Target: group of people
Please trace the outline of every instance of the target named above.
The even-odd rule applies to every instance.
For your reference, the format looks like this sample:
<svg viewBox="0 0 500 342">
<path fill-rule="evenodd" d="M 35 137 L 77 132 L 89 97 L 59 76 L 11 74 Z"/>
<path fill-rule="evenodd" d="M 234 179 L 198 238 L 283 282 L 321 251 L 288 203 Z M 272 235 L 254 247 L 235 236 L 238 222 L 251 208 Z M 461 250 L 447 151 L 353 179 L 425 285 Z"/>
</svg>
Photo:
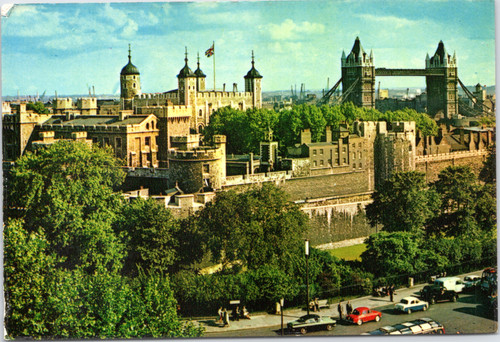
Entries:
<svg viewBox="0 0 500 342">
<path fill-rule="evenodd" d="M 251 319 L 249 312 L 244 305 L 240 311 L 239 305 L 235 307 L 234 306 L 231 314 L 232 318 L 232 320 L 238 321 L 240 318 L 245 319 Z M 220 307 L 218 311 L 218 317 L 219 315 L 218 324 L 223 323 L 223 326 L 229 326 L 229 313 L 227 309 L 225 308 Z"/>
<path fill-rule="evenodd" d="M 353 311 L 353 308 L 350 302 L 351 301 L 347 301 L 346 307 L 345 311 L 346 315 L 345 317 L 349 316 Z M 338 309 L 339 315 L 340 320 L 342 320 L 344 315 L 344 310 L 342 305 L 342 301 L 340 301 L 338 305 Z"/>
<path fill-rule="evenodd" d="M 374 288 L 373 291 L 374 292 L 373 295 L 383 297 L 388 295 L 390 296 L 390 300 L 393 301 L 393 297 L 395 293 L 394 290 L 395 290 L 395 286 L 393 283 L 392 285 L 383 287 Z"/>
</svg>

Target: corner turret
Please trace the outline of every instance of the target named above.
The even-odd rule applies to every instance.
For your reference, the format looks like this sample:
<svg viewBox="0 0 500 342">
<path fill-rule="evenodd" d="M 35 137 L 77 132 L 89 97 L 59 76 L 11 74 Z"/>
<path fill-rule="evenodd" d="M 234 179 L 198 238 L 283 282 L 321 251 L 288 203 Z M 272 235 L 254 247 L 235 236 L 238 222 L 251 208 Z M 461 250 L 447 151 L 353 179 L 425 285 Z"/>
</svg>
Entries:
<svg viewBox="0 0 500 342">
<path fill-rule="evenodd" d="M 250 92 L 254 95 L 252 96 L 253 100 L 253 108 L 262 108 L 262 96 L 261 81 L 263 77 L 260 74 L 255 68 L 254 54 L 252 49 L 252 62 L 251 60 L 252 67 L 244 77 L 245 81 L 245 92 Z"/>
<path fill-rule="evenodd" d="M 196 74 L 192 72 L 188 65 L 188 56 L 187 47 L 185 47 L 185 64 L 177 76 L 178 78 L 178 88 L 179 100 L 180 104 L 185 105 L 189 105 L 193 103 L 195 95 L 197 88 L 197 78 Z"/>
<path fill-rule="evenodd" d="M 121 94 L 120 99 L 120 105 L 121 109 L 128 110 L 133 109 L 133 99 L 136 95 L 140 95 L 141 93 L 140 74 L 138 68 L 132 64 L 131 59 L 131 48 L 129 43 L 128 58 L 128 64 L 122 68 L 120 75 Z"/>
</svg>

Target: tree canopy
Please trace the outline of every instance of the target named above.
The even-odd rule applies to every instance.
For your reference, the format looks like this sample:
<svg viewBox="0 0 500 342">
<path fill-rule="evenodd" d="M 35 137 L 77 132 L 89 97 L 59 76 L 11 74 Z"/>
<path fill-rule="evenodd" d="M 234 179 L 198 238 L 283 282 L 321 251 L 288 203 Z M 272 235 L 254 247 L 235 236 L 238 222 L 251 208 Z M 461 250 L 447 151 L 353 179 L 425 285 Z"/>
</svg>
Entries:
<svg viewBox="0 0 500 342">
<path fill-rule="evenodd" d="M 240 194 L 233 191 L 222 192 L 198 214 L 198 223 L 206 238 L 206 243 L 214 261 L 221 262 L 225 265 L 236 262 L 241 262 L 249 268 L 254 269 L 266 264 L 286 265 L 291 256 L 302 244 L 303 232 L 305 231 L 308 220 L 307 216 L 294 204 L 290 202 L 284 192 L 274 185 L 264 184 L 261 188 L 253 189 Z"/>
</svg>

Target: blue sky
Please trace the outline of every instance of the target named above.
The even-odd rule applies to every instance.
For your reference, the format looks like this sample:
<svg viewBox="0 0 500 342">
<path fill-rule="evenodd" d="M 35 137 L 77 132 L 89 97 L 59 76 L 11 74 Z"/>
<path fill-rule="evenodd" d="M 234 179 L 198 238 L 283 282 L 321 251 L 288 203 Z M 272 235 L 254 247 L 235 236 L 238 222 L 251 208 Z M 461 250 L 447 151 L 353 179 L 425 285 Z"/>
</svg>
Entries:
<svg viewBox="0 0 500 342">
<path fill-rule="evenodd" d="M 215 40 L 216 72 L 216 86 L 221 89 L 224 82 L 231 89 L 233 83 L 238 83 L 238 89 L 244 89 L 243 77 L 251 67 L 251 50 L 255 52 L 255 66 L 263 76 L 263 90 L 289 90 L 291 85 L 305 83 L 307 89 L 325 89 L 329 77 L 331 87 L 340 77 L 340 58 L 343 50 L 349 52 L 357 35 L 366 51 L 373 50 L 376 67 L 401 68 L 424 68 L 426 52 L 433 55 L 441 39 L 451 55 L 456 50 L 460 78 L 466 85 L 478 83 L 493 85 L 495 81 L 494 0 L 408 1 L 390 0 L 317 1 L 275 1 L 135 3 L 69 3 L 16 5 L 2 21 L 2 95 L 33 95 L 47 91 L 47 95 L 60 94 L 86 94 L 90 85 L 99 94 L 119 94 L 119 72 L 127 62 L 128 43 L 132 44 L 132 61 L 139 68 L 143 92 L 162 92 L 177 88 L 177 74 L 184 64 L 184 50 L 187 45 L 190 68 L 196 69 L 196 53 L 200 53 L 201 68 L 207 75 L 207 86 L 213 87 L 213 60 L 203 55 Z M 377 78 L 382 87 L 425 87 L 425 78 Z"/>
</svg>

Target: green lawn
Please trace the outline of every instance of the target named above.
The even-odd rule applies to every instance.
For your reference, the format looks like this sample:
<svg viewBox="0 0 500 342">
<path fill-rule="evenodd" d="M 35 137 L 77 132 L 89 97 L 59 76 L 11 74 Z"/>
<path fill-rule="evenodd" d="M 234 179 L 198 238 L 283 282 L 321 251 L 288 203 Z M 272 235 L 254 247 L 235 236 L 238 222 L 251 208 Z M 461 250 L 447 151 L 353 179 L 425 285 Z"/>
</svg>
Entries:
<svg viewBox="0 0 500 342">
<path fill-rule="evenodd" d="M 330 254 L 339 258 L 347 260 L 360 260 L 360 254 L 366 250 L 366 246 L 363 242 L 363 244 L 359 244 L 350 246 L 333 249 L 328 250 Z"/>
</svg>

